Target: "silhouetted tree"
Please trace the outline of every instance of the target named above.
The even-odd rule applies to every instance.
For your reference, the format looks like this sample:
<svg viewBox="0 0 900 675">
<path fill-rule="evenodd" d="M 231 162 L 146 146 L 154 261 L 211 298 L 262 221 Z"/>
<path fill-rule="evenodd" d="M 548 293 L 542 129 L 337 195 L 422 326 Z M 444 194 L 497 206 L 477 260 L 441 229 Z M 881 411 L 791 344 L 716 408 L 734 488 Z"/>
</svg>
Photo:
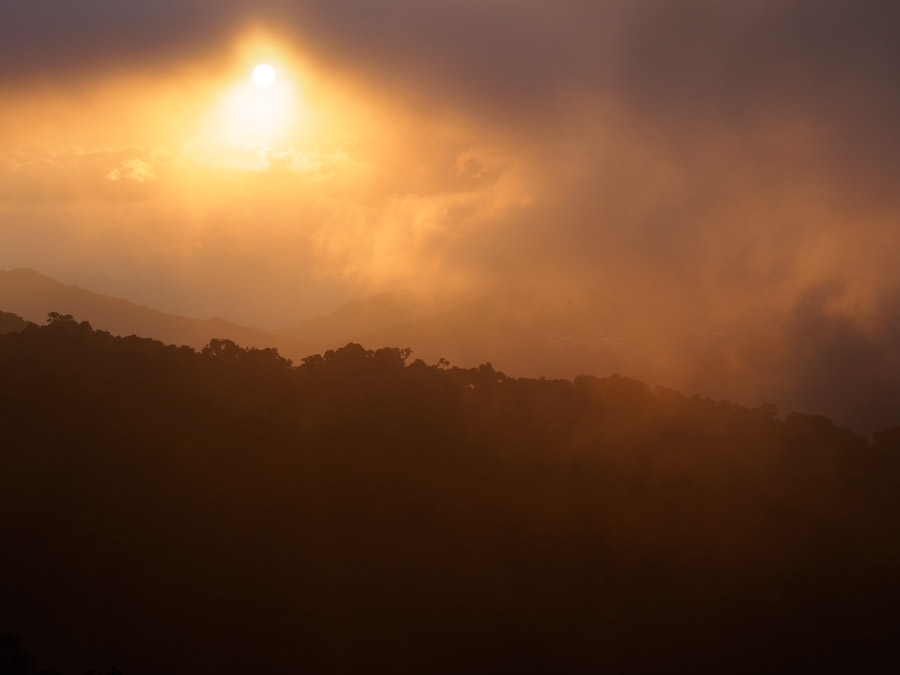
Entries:
<svg viewBox="0 0 900 675">
<path fill-rule="evenodd" d="M 0 311 L 0 334 L 16 332 L 20 332 L 32 324 L 15 314 Z"/>
</svg>

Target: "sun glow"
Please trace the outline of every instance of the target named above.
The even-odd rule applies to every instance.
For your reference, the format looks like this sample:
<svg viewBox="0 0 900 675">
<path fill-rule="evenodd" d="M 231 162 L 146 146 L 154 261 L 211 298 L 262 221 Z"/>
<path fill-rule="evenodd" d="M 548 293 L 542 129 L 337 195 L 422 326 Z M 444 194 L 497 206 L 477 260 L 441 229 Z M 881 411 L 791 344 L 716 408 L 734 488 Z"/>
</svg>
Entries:
<svg viewBox="0 0 900 675">
<path fill-rule="evenodd" d="M 206 110 L 193 122 L 182 144 L 194 165 L 262 171 L 275 166 L 272 176 L 290 164 L 292 171 L 310 175 L 334 175 L 339 167 L 343 172 L 350 164 L 337 159 L 346 156 L 346 147 L 355 147 L 360 139 L 380 138 L 386 128 L 395 129 L 396 113 L 386 114 L 383 102 L 342 72 L 328 69 L 306 57 L 290 44 L 270 35 L 251 34 L 235 44 L 231 56 L 221 62 L 219 77 L 206 79 Z M 365 151 L 372 152 L 373 144 L 369 141 Z"/>
<path fill-rule="evenodd" d="M 293 80 L 290 76 L 276 77 L 275 67 L 264 62 L 253 69 L 251 79 L 245 75 L 227 89 L 216 111 L 214 125 L 215 130 L 250 141 L 271 142 L 291 135 L 302 121 L 302 108 Z"/>
<path fill-rule="evenodd" d="M 276 71 L 271 65 L 265 64 L 259 64 L 254 70 L 252 74 L 252 78 L 256 85 L 263 87 L 269 87 L 275 82 L 276 76 Z"/>
</svg>

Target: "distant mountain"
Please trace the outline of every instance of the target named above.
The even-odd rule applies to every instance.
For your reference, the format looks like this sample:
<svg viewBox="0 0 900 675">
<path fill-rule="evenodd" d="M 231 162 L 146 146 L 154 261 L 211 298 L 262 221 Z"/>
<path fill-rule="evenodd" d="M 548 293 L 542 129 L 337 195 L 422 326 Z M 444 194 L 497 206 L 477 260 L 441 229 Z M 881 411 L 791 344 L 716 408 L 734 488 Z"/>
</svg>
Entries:
<svg viewBox="0 0 900 675">
<path fill-rule="evenodd" d="M 43 325 L 49 312 L 70 314 L 80 321 L 89 321 L 94 328 L 107 331 L 114 335 L 150 337 L 167 343 L 201 348 L 214 338 L 229 339 L 245 347 L 267 348 L 276 346 L 283 355 L 296 360 L 317 351 L 316 347 L 296 339 L 237 324 L 221 318 L 199 319 L 174 315 L 116 298 L 92 292 L 76 286 L 66 285 L 30 269 L 0 270 L 0 311 L 11 312 L 27 320 Z"/>
<path fill-rule="evenodd" d="M 489 362 L 515 376 L 573 377 L 584 372 L 608 373 L 617 370 L 635 372 L 622 367 L 625 348 L 619 335 L 610 333 L 600 319 L 563 299 L 553 307 L 522 294 L 507 294 L 455 302 L 425 301 L 411 294 L 387 293 L 355 300 L 332 312 L 306 320 L 280 334 L 240 325 L 221 318 L 201 319 L 178 316 L 60 282 L 30 269 L 0 270 L 0 311 L 11 312 L 27 321 L 43 324 L 49 312 L 66 313 L 116 335 L 137 335 L 202 349 L 212 338 L 228 338 L 245 347 L 277 347 L 282 355 L 296 360 L 356 341 L 368 348 L 393 346 L 413 348 L 413 357 L 432 363 L 443 357 L 462 367 Z M 9 319 L 1 330 L 18 330 L 25 325 Z"/>
<path fill-rule="evenodd" d="M 618 373 L 652 383 L 751 405 L 777 400 L 792 410 L 814 411 L 867 434 L 896 424 L 900 407 L 900 369 L 895 328 L 885 330 L 886 337 L 858 332 L 826 315 L 788 318 L 782 325 L 764 328 L 770 334 L 741 331 L 739 326 L 712 317 L 696 324 L 605 299 L 554 297 L 549 293 L 532 296 L 523 291 L 510 291 L 471 300 L 418 320 L 384 326 L 353 336 L 352 340 L 369 349 L 391 346 L 412 348 L 412 356 L 433 365 L 440 357 L 463 369 L 490 361 L 494 368 L 514 377 L 572 379 L 581 374 L 603 376 Z M 816 336 L 808 325 L 820 327 Z"/>
<path fill-rule="evenodd" d="M 362 335 L 423 320 L 432 316 L 436 312 L 425 303 L 409 294 L 399 293 L 384 293 L 352 301 L 332 312 L 307 319 L 298 325 L 283 330 L 286 335 L 305 342 L 331 346 L 342 346 L 357 339 Z"/>
<path fill-rule="evenodd" d="M 487 362 L 513 376 L 571 378 L 583 373 L 603 373 L 627 370 L 627 354 L 630 343 L 615 327 L 622 324 L 609 313 L 602 316 L 564 298 L 553 301 L 531 297 L 524 293 L 510 292 L 473 299 L 400 322 L 375 326 L 351 336 L 353 341 L 371 349 L 386 345 L 412 347 L 414 358 L 420 358 L 431 364 L 441 357 L 464 368 Z"/>
<path fill-rule="evenodd" d="M 602 316 L 579 303 L 565 298 L 554 299 L 536 298 L 524 292 L 512 291 L 464 299 L 422 299 L 411 294 L 392 293 L 372 296 L 353 301 L 330 313 L 309 319 L 285 332 L 289 337 L 319 346 L 319 351 L 355 342 L 373 350 L 386 346 L 410 347 L 414 356 L 432 364 L 442 357 L 463 368 L 488 362 L 512 376 L 572 378 L 585 373 L 635 372 L 635 359 L 629 355 L 630 342 L 614 327 L 623 325 L 621 317 L 615 318 L 611 310 Z M 640 371 L 654 381 L 654 373 Z"/>
</svg>

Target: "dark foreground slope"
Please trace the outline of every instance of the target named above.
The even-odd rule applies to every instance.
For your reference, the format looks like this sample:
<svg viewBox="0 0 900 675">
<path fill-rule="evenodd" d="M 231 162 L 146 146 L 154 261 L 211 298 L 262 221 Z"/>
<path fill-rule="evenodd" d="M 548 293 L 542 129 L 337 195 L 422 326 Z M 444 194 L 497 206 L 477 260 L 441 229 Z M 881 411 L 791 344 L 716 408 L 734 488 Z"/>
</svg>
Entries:
<svg viewBox="0 0 900 675">
<path fill-rule="evenodd" d="M 453 673 L 872 672 L 898 660 L 892 617 L 900 599 L 900 554 L 895 543 L 900 502 L 900 429 L 881 434 L 875 446 L 822 418 L 793 414 L 781 422 L 770 408 L 753 409 L 656 390 L 629 379 L 511 380 L 487 366 L 466 370 L 410 363 L 401 349 L 366 351 L 354 344 L 292 367 L 273 351 L 244 350 L 229 342 L 214 342 L 201 354 L 148 340 L 113 337 L 63 317 L 49 325 L 0 336 L 0 433 L 2 473 L 0 520 L 0 632 L 15 633 L 38 667 L 77 673 L 116 666 L 127 675 L 241 673 Z M 8 662 L 23 662 L 7 636 Z"/>
</svg>

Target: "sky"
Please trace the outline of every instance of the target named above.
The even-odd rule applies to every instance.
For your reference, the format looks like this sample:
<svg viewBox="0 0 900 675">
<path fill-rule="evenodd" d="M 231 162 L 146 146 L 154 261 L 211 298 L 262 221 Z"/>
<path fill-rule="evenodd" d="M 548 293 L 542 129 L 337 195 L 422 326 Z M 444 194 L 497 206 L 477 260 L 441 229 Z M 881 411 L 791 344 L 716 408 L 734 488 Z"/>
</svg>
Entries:
<svg viewBox="0 0 900 675">
<path fill-rule="evenodd" d="M 644 345 L 634 363 L 653 363 L 660 383 L 750 398 L 771 394 L 842 410 L 854 396 L 867 405 L 900 405 L 900 276 L 898 269 L 900 118 L 900 4 L 886 0 L 429 0 L 156 0 L 2 0 L 0 9 L 0 268 L 30 267 L 70 283 L 192 317 L 220 316 L 265 328 L 284 326 L 367 295 L 400 290 L 440 299 L 508 294 L 531 298 L 535 313 L 562 300 Z M 249 77 L 257 63 L 271 63 L 279 74 L 274 86 L 262 90 Z"/>
</svg>

